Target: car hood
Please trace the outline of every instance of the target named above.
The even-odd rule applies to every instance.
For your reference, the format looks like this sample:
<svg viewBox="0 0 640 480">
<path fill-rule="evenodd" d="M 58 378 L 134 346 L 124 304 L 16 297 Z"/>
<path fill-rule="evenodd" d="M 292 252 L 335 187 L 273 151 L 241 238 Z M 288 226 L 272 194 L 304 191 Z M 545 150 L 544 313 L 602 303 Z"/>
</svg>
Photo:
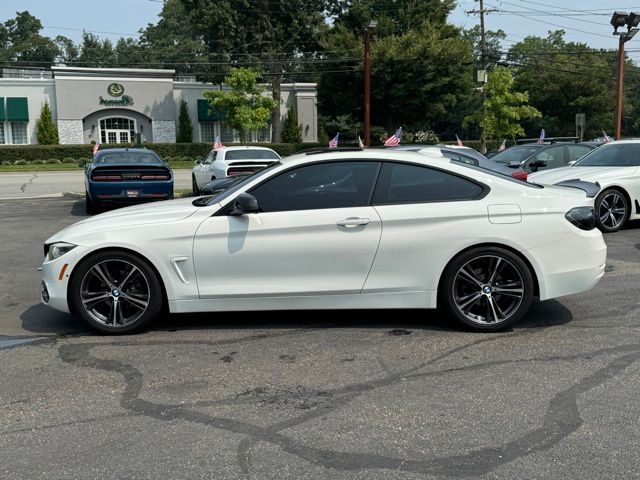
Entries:
<svg viewBox="0 0 640 480">
<path fill-rule="evenodd" d="M 562 181 L 574 179 L 591 182 L 602 181 L 614 178 L 618 178 L 630 175 L 635 174 L 639 167 L 590 167 L 570 166 L 534 173 L 528 176 L 528 180 L 533 183 L 548 184 L 555 184 Z"/>
<path fill-rule="evenodd" d="M 194 213 L 201 207 L 192 206 L 193 198 L 185 198 L 181 199 L 170 200 L 122 208 L 90 217 L 63 229 L 48 239 L 46 243 L 64 240 L 72 236 L 80 235 L 85 233 L 139 225 L 178 221 L 188 217 Z"/>
</svg>

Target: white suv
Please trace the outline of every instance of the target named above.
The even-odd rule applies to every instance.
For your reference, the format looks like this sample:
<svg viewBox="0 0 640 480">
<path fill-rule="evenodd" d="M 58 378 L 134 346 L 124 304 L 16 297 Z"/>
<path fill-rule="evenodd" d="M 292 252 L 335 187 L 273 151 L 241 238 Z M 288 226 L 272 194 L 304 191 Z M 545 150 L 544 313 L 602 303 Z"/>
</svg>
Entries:
<svg viewBox="0 0 640 480">
<path fill-rule="evenodd" d="M 276 152 L 271 149 L 263 147 L 245 146 L 239 146 L 235 147 L 226 147 L 216 150 L 212 150 L 204 160 L 196 160 L 192 173 L 192 185 L 194 193 L 197 194 L 202 188 L 206 184 L 213 180 L 227 177 L 252 173 L 262 168 L 280 160 L 280 156 Z"/>
</svg>

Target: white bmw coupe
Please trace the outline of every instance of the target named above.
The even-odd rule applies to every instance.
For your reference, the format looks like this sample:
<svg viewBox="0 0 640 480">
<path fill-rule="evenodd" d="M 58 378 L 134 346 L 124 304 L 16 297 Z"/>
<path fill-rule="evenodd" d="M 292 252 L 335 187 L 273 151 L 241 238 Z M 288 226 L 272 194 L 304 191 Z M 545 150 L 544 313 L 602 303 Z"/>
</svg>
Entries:
<svg viewBox="0 0 640 480">
<path fill-rule="evenodd" d="M 493 332 L 510 326 L 525 314 L 535 296 L 545 300 L 591 289 L 604 273 L 606 249 L 601 232 L 596 229 L 592 201 L 598 187 L 584 182 L 572 182 L 570 187 L 532 185 L 497 173 L 420 154 L 387 150 L 336 149 L 292 156 L 272 164 L 216 196 L 174 200 L 123 209 L 89 218 L 65 229 L 46 240 L 43 268 L 42 301 L 55 309 L 76 314 L 93 328 L 106 333 L 129 333 L 150 324 L 162 313 L 302 309 L 441 308 L 470 329 Z"/>
<path fill-rule="evenodd" d="M 599 229 L 605 232 L 614 232 L 623 227 L 628 220 L 640 219 L 640 140 L 625 140 L 606 144 L 589 153 L 570 166 L 534 173 L 529 176 L 529 182 L 552 184 L 577 179 L 588 182 L 597 182 L 601 190 L 595 201 L 596 220 Z"/>
</svg>

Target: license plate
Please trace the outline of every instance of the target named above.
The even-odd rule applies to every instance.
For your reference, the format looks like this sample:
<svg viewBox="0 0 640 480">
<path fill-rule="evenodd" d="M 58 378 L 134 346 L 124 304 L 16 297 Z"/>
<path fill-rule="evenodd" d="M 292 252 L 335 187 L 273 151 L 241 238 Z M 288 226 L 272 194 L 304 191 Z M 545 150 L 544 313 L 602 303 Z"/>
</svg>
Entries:
<svg viewBox="0 0 640 480">
<path fill-rule="evenodd" d="M 140 192 L 138 191 L 140 190 L 126 190 L 126 196 L 129 197 L 138 197 Z"/>
</svg>

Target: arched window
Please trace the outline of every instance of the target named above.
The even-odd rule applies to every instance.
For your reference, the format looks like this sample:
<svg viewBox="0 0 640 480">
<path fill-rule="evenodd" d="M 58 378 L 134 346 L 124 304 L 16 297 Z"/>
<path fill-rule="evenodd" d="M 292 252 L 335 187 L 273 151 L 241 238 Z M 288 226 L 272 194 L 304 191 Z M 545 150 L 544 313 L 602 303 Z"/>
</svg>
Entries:
<svg viewBox="0 0 640 480">
<path fill-rule="evenodd" d="M 135 120 L 124 117 L 108 117 L 100 120 L 100 139 L 101 143 L 131 143 L 135 142 L 136 124 Z"/>
</svg>

